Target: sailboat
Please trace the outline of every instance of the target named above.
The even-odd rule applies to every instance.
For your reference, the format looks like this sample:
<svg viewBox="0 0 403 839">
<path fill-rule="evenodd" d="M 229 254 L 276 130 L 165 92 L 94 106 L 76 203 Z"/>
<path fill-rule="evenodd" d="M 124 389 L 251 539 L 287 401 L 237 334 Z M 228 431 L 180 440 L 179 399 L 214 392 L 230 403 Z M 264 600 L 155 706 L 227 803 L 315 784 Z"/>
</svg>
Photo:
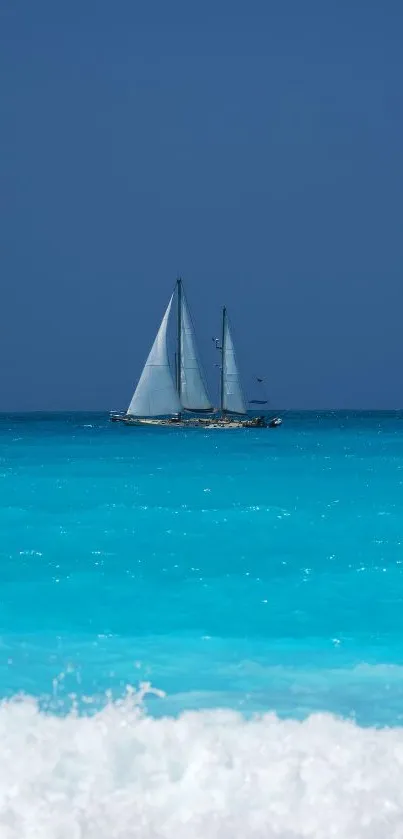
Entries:
<svg viewBox="0 0 403 839">
<path fill-rule="evenodd" d="M 171 297 L 126 413 L 112 413 L 110 419 L 115 422 L 122 422 L 127 425 L 155 425 L 200 426 L 207 428 L 267 427 L 267 422 L 262 418 L 248 419 L 246 404 L 242 389 L 226 307 L 222 312 L 222 332 L 221 345 L 216 348 L 221 350 L 220 381 L 220 409 L 214 409 L 208 393 L 204 375 L 198 356 L 194 329 L 181 278 L 179 278 Z M 176 304 L 176 348 L 174 374 L 171 368 L 168 347 L 168 331 L 174 300 Z"/>
<path fill-rule="evenodd" d="M 196 421 L 196 415 L 213 413 L 213 407 L 209 397 L 202 368 L 197 353 L 194 329 L 183 288 L 182 278 L 179 278 L 171 297 L 128 408 L 126 414 L 111 414 L 112 421 L 121 421 L 127 424 L 155 424 L 159 425 L 174 424 L 184 425 Z M 176 341 L 175 370 L 173 374 L 170 364 L 168 346 L 168 330 L 174 299 L 176 297 Z"/>
</svg>

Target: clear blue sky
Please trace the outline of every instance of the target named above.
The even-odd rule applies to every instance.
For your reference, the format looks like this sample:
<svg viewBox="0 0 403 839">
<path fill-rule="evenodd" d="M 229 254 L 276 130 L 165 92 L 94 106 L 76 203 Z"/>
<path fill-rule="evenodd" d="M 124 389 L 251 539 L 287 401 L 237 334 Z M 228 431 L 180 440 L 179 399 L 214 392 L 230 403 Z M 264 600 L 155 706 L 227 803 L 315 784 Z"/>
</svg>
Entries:
<svg viewBox="0 0 403 839">
<path fill-rule="evenodd" d="M 125 408 L 178 272 L 183 275 L 209 377 L 216 376 L 210 336 L 217 334 L 220 305 L 229 306 L 246 382 L 255 374 L 266 375 L 273 405 L 296 407 L 403 407 L 402 274 L 403 232 L 403 3 L 399 0 L 250 0 L 142 0 L 68 0 L 1 0 L 0 5 L 0 57 L 2 97 L 0 134 L 1 212 L 0 409 Z"/>
</svg>

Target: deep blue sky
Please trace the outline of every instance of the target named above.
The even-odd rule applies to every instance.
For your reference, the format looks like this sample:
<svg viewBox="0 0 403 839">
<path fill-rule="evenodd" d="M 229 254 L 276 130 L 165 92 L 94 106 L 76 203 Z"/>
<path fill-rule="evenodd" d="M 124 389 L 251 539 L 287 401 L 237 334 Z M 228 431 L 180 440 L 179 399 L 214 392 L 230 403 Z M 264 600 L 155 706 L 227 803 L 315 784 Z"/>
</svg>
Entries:
<svg viewBox="0 0 403 839">
<path fill-rule="evenodd" d="M 245 379 L 266 374 L 273 405 L 295 407 L 401 407 L 403 403 L 402 279 L 403 183 L 403 5 L 401 0 L 250 0 L 142 0 L 0 0 L 1 126 L 1 216 L 0 409 L 125 408 L 178 272 L 183 275 L 210 379 L 214 374 L 211 336 L 218 333 L 219 308 L 225 301 L 231 315 Z"/>
</svg>

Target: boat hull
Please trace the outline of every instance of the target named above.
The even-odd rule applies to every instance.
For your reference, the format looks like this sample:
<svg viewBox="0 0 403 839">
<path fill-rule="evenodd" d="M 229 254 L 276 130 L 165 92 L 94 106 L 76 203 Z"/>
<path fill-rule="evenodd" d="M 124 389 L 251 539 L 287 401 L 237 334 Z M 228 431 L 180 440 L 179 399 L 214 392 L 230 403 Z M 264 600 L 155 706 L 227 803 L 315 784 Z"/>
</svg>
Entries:
<svg viewBox="0 0 403 839">
<path fill-rule="evenodd" d="M 138 418 L 126 415 L 113 414 L 109 417 L 111 422 L 118 422 L 128 426 L 176 426 L 183 427 L 186 423 L 180 419 L 170 418 L 165 419 L 153 418 Z"/>
<path fill-rule="evenodd" d="M 275 428 L 282 424 L 281 418 L 276 417 L 268 421 L 263 417 L 247 419 L 242 419 L 227 417 L 208 418 L 204 417 L 180 418 L 175 417 L 162 419 L 156 418 L 139 418 L 122 414 L 111 414 L 110 419 L 111 422 L 119 422 L 127 426 L 152 426 L 175 427 L 196 427 L 208 430 L 213 429 L 221 429 L 230 430 L 244 428 L 248 429 L 267 428 Z"/>
<path fill-rule="evenodd" d="M 212 429 L 234 429 L 238 428 L 247 429 L 262 429 L 275 428 L 282 424 L 282 420 L 278 418 L 268 421 L 264 418 L 255 418 L 246 420 L 233 418 L 227 418 L 221 419 L 213 420 L 205 427 Z"/>
</svg>

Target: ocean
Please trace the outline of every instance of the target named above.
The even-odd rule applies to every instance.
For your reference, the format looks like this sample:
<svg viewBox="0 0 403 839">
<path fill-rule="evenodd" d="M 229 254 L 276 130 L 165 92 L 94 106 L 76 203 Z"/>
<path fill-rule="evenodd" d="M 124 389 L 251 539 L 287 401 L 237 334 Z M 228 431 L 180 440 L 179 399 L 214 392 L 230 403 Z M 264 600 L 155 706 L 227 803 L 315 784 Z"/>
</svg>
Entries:
<svg viewBox="0 0 403 839">
<path fill-rule="evenodd" d="M 0 839 L 362 839 L 403 839 L 403 413 L 288 413 L 280 429 L 219 430 L 120 427 L 103 414 L 53 414 L 0 416 Z"/>
</svg>

